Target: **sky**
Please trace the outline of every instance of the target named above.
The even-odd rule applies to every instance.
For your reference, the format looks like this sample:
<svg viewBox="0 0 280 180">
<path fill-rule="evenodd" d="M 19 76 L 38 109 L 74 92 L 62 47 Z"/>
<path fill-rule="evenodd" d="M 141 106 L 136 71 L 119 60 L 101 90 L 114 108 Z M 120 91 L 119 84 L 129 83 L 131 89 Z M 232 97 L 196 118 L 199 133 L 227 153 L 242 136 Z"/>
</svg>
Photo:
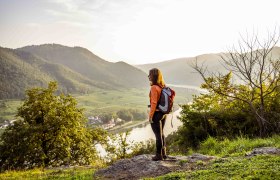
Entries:
<svg viewBox="0 0 280 180">
<path fill-rule="evenodd" d="M 123 61 L 132 64 L 139 64 L 154 63 L 184 57 L 192 57 L 203 54 L 224 52 L 230 47 L 238 42 L 242 37 L 255 33 L 260 37 L 265 39 L 267 35 L 280 26 L 280 12 L 278 4 L 278 0 L 0 0 L 0 47 L 17 48 L 29 45 L 36 45 L 54 43 L 72 47 L 78 46 L 86 48 L 98 56 L 108 61 L 114 62 Z"/>
</svg>

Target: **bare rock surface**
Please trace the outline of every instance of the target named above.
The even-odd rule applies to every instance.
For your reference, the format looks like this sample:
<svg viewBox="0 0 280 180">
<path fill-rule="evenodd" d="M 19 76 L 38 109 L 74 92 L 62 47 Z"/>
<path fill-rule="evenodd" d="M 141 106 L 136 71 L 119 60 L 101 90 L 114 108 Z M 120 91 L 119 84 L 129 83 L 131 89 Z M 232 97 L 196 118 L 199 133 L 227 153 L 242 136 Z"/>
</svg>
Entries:
<svg viewBox="0 0 280 180">
<path fill-rule="evenodd" d="M 187 169 L 186 163 L 188 164 L 194 163 L 198 161 L 208 161 L 216 157 L 211 156 L 207 156 L 200 154 L 194 154 L 190 156 L 169 156 L 166 160 L 162 161 L 151 161 L 153 155 L 142 155 L 136 156 L 130 159 L 123 159 L 118 161 L 112 165 L 105 169 L 98 170 L 95 174 L 95 178 L 106 179 L 123 180 L 134 179 L 138 179 L 146 177 L 154 177 L 166 174 L 174 171 L 178 171 L 182 170 Z"/>
<path fill-rule="evenodd" d="M 269 154 L 280 155 L 280 149 L 275 147 L 262 147 L 258 148 L 254 148 L 253 151 L 245 155 L 248 157 L 252 157 L 255 156 L 259 154 Z"/>
</svg>

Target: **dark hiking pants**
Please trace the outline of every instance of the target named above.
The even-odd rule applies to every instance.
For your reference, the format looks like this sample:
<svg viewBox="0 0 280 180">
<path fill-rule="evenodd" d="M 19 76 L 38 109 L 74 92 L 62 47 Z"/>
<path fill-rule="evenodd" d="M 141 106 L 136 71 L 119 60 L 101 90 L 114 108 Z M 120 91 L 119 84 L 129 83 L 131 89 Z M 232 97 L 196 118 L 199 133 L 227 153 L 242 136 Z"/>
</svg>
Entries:
<svg viewBox="0 0 280 180">
<path fill-rule="evenodd" d="M 153 119 L 152 117 L 153 123 L 151 123 L 151 126 L 156 138 L 156 152 L 157 154 L 161 154 L 163 146 L 164 148 L 165 146 L 165 139 L 163 131 L 165 123 L 165 119 L 166 118 L 162 119 L 164 115 L 162 112 L 158 111 L 157 110 L 154 114 Z"/>
</svg>

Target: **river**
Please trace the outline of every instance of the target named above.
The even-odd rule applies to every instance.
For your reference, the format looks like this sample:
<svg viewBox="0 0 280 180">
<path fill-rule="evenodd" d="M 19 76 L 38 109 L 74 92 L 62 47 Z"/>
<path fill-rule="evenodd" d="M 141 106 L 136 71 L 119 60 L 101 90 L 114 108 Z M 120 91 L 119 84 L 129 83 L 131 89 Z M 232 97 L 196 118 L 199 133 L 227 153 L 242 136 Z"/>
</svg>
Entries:
<svg viewBox="0 0 280 180">
<path fill-rule="evenodd" d="M 148 124 L 143 127 L 141 127 L 133 128 L 128 137 L 129 142 L 130 141 L 137 142 L 145 141 L 151 139 L 155 139 L 155 136 L 151 128 L 151 126 L 152 125 Z M 166 121 L 164 129 L 164 135 L 166 136 L 173 132 L 177 130 L 180 125 L 182 125 L 182 122 L 178 119 L 181 109 L 179 109 L 173 113 L 168 115 Z M 172 120 L 173 128 L 171 125 L 171 119 Z M 173 115 L 173 120 L 172 118 Z"/>
<path fill-rule="evenodd" d="M 155 140 L 155 136 L 151 128 L 151 125 L 146 123 L 147 124 L 142 127 L 139 127 L 133 128 L 130 132 L 129 136 L 127 138 L 128 142 L 138 142 L 145 141 L 151 139 Z M 167 116 L 166 123 L 164 129 L 164 135 L 166 136 L 170 134 L 178 129 L 178 127 L 182 125 L 182 122 L 178 119 L 181 109 L 179 109 Z M 103 147 L 99 144 L 96 145 L 97 151 L 98 151 L 100 156 L 103 157 L 107 154 Z M 172 120 L 173 127 L 171 126 L 171 122 Z M 173 119 L 172 117 L 173 115 Z"/>
<path fill-rule="evenodd" d="M 172 87 L 176 87 L 181 88 L 190 89 L 198 91 L 202 93 L 207 93 L 209 92 L 205 89 L 200 88 L 200 87 L 188 85 L 182 85 L 168 84 L 168 86 Z"/>
</svg>

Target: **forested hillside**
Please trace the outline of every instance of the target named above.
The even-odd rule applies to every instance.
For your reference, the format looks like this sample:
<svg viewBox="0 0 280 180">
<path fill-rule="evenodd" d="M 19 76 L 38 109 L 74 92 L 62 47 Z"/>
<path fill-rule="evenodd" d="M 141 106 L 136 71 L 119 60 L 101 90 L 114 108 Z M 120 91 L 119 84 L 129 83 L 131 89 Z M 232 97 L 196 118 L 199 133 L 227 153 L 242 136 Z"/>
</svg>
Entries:
<svg viewBox="0 0 280 180">
<path fill-rule="evenodd" d="M 8 49 L 0 48 L 0 72 L 1 70 L 0 79 L 0 99 L 13 98 L 17 98 L 22 97 L 24 93 L 24 89 L 37 85 L 43 86 L 47 84 L 52 78 L 45 73 L 40 71 L 40 69 L 36 68 L 30 64 L 26 62 L 17 54 L 16 54 L 14 50 Z M 25 54 L 25 58 L 27 55 L 31 62 L 36 62 L 40 61 L 33 56 L 29 54 L 29 55 Z"/>
<path fill-rule="evenodd" d="M 85 93 L 94 87 L 103 87 L 97 83 L 93 80 L 86 78 L 68 68 L 58 64 L 48 62 L 39 57 L 35 56 L 30 53 L 16 50 L 0 48 L 1 78 L 0 86 L 1 88 L 0 97 L 1 99 L 14 98 L 19 98 L 23 97 L 25 89 L 36 86 L 45 86 L 49 83 L 47 82 L 55 80 L 61 85 L 60 91 L 67 93 L 68 92 L 76 92 Z"/>
<path fill-rule="evenodd" d="M 66 93 L 87 93 L 97 89 L 103 89 L 142 88 L 148 85 L 148 81 L 144 72 L 134 67 L 123 62 L 114 63 L 108 62 L 96 56 L 92 53 L 84 48 L 76 47 L 73 48 L 59 45 L 55 45 L 30 46 L 18 49 L 10 49 L 0 47 L 0 99 L 22 98 L 26 89 L 36 86 L 45 87 L 51 81 L 57 81 L 60 88 L 59 90 Z"/>
<path fill-rule="evenodd" d="M 95 55 L 87 49 L 80 47 L 69 47 L 56 44 L 44 44 L 46 45 L 34 46 L 29 46 L 21 48 L 18 50 L 26 51 L 41 57 L 50 62 L 57 63 L 63 65 L 84 76 L 90 79 L 93 79 L 99 82 L 103 82 L 108 85 L 112 88 L 129 87 L 145 87 L 148 83 L 146 76 L 142 71 L 128 64 L 123 62 L 119 62 L 115 63 L 109 62 Z"/>
</svg>

